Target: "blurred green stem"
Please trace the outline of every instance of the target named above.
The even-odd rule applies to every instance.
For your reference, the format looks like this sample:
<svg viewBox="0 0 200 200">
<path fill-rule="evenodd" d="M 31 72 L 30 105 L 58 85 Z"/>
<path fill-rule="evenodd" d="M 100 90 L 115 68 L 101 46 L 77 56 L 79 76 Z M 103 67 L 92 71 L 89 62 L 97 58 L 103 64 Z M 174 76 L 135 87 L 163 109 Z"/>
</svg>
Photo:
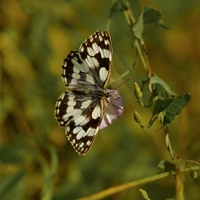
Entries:
<svg viewBox="0 0 200 200">
<path fill-rule="evenodd" d="M 45 178 L 44 180 L 44 184 L 42 194 L 43 192 L 42 200 L 51 200 L 53 197 L 53 178 L 55 175 L 57 171 L 58 167 L 58 158 L 57 153 L 54 147 L 52 146 L 43 144 L 43 145 L 48 151 L 50 155 L 51 159 L 50 165 L 48 166 L 46 162 L 45 165 L 42 166 L 43 173 Z"/>
<path fill-rule="evenodd" d="M 49 200 L 53 199 L 53 178 L 55 175 L 57 171 L 58 167 L 58 156 L 56 151 L 54 147 L 50 145 L 48 145 L 40 141 L 41 140 L 33 139 L 35 140 L 30 140 L 25 142 L 26 146 L 25 147 L 26 153 L 29 153 L 37 162 L 41 168 L 43 175 L 44 179 L 43 186 L 41 189 L 42 191 L 40 200 Z M 46 159 L 42 155 L 40 151 L 42 146 L 43 150 L 48 152 L 50 156 L 50 163 L 48 163 Z M 29 145 L 30 142 L 33 145 Z"/>
<path fill-rule="evenodd" d="M 194 165 L 196 166 L 186 168 L 178 172 L 171 171 L 167 172 L 160 173 L 153 176 L 137 180 L 138 181 L 127 182 L 127 183 L 115 186 L 102 191 L 95 194 L 93 194 L 89 196 L 78 199 L 81 200 L 91 200 L 102 199 L 111 195 L 113 195 L 119 192 L 125 191 L 126 190 L 140 185 L 145 184 L 159 180 L 170 176 L 173 175 L 173 176 L 178 174 L 181 176 L 183 175 L 181 174 L 191 171 L 195 171 L 200 170 L 200 166 L 198 165 Z M 181 193 L 178 194 L 178 191 L 177 194 L 177 195 L 181 195 Z M 179 198 L 178 200 L 184 200 Z"/>
</svg>

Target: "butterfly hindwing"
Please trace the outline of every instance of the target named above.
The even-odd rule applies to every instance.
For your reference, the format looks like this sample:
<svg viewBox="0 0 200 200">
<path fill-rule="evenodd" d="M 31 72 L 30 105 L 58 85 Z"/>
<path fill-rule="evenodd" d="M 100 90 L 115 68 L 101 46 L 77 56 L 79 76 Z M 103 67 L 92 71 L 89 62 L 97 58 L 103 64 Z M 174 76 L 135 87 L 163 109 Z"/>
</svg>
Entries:
<svg viewBox="0 0 200 200">
<path fill-rule="evenodd" d="M 55 111 L 55 115 L 58 121 L 61 126 L 65 126 L 65 133 L 68 139 L 76 151 L 80 154 L 86 154 L 89 149 L 96 138 L 99 128 L 101 122 L 103 117 L 102 107 L 101 102 L 103 100 L 94 99 L 88 95 L 87 96 L 79 94 L 80 95 L 75 95 L 71 90 L 62 94 L 58 99 L 56 105 Z"/>
</svg>

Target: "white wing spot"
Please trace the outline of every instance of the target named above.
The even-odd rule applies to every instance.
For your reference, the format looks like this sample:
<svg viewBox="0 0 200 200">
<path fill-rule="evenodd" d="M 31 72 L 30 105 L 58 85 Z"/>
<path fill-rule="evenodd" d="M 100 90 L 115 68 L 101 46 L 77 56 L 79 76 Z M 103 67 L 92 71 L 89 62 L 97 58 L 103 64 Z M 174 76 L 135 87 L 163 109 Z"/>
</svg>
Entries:
<svg viewBox="0 0 200 200">
<path fill-rule="evenodd" d="M 80 74 L 74 73 L 73 72 L 72 77 L 75 79 L 80 79 Z"/>
<path fill-rule="evenodd" d="M 89 47 L 88 46 L 87 51 L 90 56 L 94 56 L 95 54 L 95 53 L 91 47 Z"/>
<path fill-rule="evenodd" d="M 66 71 L 65 68 L 62 72 L 63 74 L 61 75 L 66 76 Z"/>
<path fill-rule="evenodd" d="M 106 49 L 103 49 L 104 58 L 109 58 L 110 54 L 110 51 Z"/>
<path fill-rule="evenodd" d="M 78 144 L 77 142 L 74 146 L 77 148 L 78 148 Z"/>
<path fill-rule="evenodd" d="M 81 52 L 84 52 L 84 48 L 83 45 L 80 49 Z"/>
<path fill-rule="evenodd" d="M 110 45 L 109 40 L 105 40 L 104 43 L 105 45 L 109 45 L 109 43 Z"/>
<path fill-rule="evenodd" d="M 103 41 L 103 39 L 101 35 L 99 35 L 99 40 L 102 41 Z"/>
<path fill-rule="evenodd" d="M 90 127 L 87 131 L 87 136 L 93 137 L 95 134 L 97 130 L 93 128 Z"/>
<path fill-rule="evenodd" d="M 97 105 L 92 112 L 92 118 L 94 119 L 98 119 L 96 118 L 100 117 L 101 113 L 101 110 L 99 106 Z"/>
<path fill-rule="evenodd" d="M 86 57 L 85 61 L 90 68 L 94 68 L 94 65 L 92 61 L 91 57 L 87 56 L 87 59 Z"/>
<path fill-rule="evenodd" d="M 85 73 L 89 71 L 89 68 L 85 65 L 83 64 L 85 63 L 80 64 L 74 59 L 72 59 L 72 61 L 73 65 L 77 68 L 77 72 L 78 70 Z M 75 70 L 74 69 L 74 71 L 75 71 Z"/>
<path fill-rule="evenodd" d="M 74 111 L 74 107 L 68 106 L 66 110 L 67 113 L 70 113 Z"/>
<path fill-rule="evenodd" d="M 78 83 L 77 84 L 77 79 L 72 79 L 70 83 L 70 85 L 77 85 Z"/>
<path fill-rule="evenodd" d="M 68 106 L 72 107 L 76 105 L 76 101 L 72 100 L 74 99 L 69 99 L 68 103 L 67 101 Z"/>
<path fill-rule="evenodd" d="M 93 37 L 89 37 L 91 43 L 92 41 L 93 43 Z"/>
<path fill-rule="evenodd" d="M 76 142 L 76 140 L 74 138 L 72 141 L 72 144 L 75 144 Z"/>
<path fill-rule="evenodd" d="M 107 79 L 108 73 L 108 72 L 105 67 L 102 67 L 101 69 L 100 67 L 99 74 L 101 81 L 105 81 Z"/>
<path fill-rule="evenodd" d="M 63 93 L 60 98 L 62 101 L 64 99 L 65 95 L 65 93 Z"/>
<path fill-rule="evenodd" d="M 92 100 L 86 100 L 88 101 L 84 101 L 81 106 L 81 109 L 85 109 L 91 104 Z"/>
<path fill-rule="evenodd" d="M 80 152 L 84 153 L 87 149 L 82 148 L 81 147 Z"/>
<path fill-rule="evenodd" d="M 89 140 L 86 142 L 87 147 L 88 146 L 90 146 L 92 142 Z"/>
<path fill-rule="evenodd" d="M 84 120 L 78 125 L 82 126 L 86 125 L 89 121 L 89 118 L 85 118 L 85 120 Z"/>
<path fill-rule="evenodd" d="M 79 148 L 82 148 L 84 146 L 84 142 L 82 142 L 79 146 Z"/>
<path fill-rule="evenodd" d="M 66 69 L 67 66 L 67 62 L 64 62 L 63 65 Z"/>
<path fill-rule="evenodd" d="M 74 117 L 77 117 L 81 115 L 82 114 L 82 110 L 78 109 L 74 109 L 73 114 Z"/>
<path fill-rule="evenodd" d="M 66 77 L 62 77 L 62 79 L 66 84 L 67 82 L 67 78 Z"/>
<path fill-rule="evenodd" d="M 57 107 L 55 114 L 56 113 L 58 116 L 60 112 L 60 111 Z M 60 106 L 58 104 L 55 106 Z"/>
<path fill-rule="evenodd" d="M 73 72 L 79 74 L 80 71 L 79 68 L 75 67 L 73 68 Z"/>
<path fill-rule="evenodd" d="M 81 128 L 81 129 L 76 136 L 76 139 L 79 140 L 85 135 L 85 131 Z"/>
<path fill-rule="evenodd" d="M 104 54 L 102 49 L 100 47 L 99 51 L 102 58 L 104 58 Z"/>
<path fill-rule="evenodd" d="M 86 78 L 87 82 L 88 82 L 93 85 L 95 84 L 93 76 L 89 75 L 90 74 L 86 74 Z"/>
<path fill-rule="evenodd" d="M 58 101 L 57 103 L 57 107 L 60 107 L 61 103 L 61 101 Z"/>
<path fill-rule="evenodd" d="M 99 62 L 98 61 L 95 57 L 91 57 L 91 59 L 95 67 L 98 67 L 99 66 Z"/>
<path fill-rule="evenodd" d="M 94 53 L 97 54 L 99 53 L 99 48 L 97 44 L 95 43 L 93 43 L 92 46 Z"/>
<path fill-rule="evenodd" d="M 76 126 L 73 130 L 74 135 L 75 134 L 81 131 L 82 129 L 82 127 L 80 126 Z"/>
<path fill-rule="evenodd" d="M 74 109 L 72 113 L 67 113 L 63 115 L 62 119 L 65 121 L 67 121 L 70 116 L 77 117 L 81 115 L 82 113 L 83 112 L 79 109 Z"/>
<path fill-rule="evenodd" d="M 70 127 L 68 126 L 66 126 L 66 132 L 69 132 L 70 131 Z M 71 135 L 72 134 L 68 135 L 71 136 Z"/>
<path fill-rule="evenodd" d="M 86 117 L 85 116 L 81 116 L 77 118 L 74 122 L 76 126 L 79 125 L 86 120 Z"/>
</svg>

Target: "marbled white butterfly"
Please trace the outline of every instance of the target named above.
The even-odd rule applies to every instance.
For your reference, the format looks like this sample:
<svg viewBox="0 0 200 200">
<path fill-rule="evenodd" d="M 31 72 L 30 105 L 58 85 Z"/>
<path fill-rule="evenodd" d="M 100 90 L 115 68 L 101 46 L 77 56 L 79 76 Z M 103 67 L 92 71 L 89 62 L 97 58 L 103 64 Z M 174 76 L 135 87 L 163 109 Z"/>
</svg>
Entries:
<svg viewBox="0 0 200 200">
<path fill-rule="evenodd" d="M 55 110 L 55 116 L 60 125 L 61 126 L 65 126 L 65 133 L 68 139 L 74 148 L 76 152 L 83 155 L 87 153 L 97 136 L 99 130 L 110 124 L 120 116 L 123 112 L 123 108 L 121 99 L 117 90 L 110 90 L 106 89 L 110 79 L 111 73 L 112 47 L 110 35 L 107 31 L 102 32 L 97 31 L 82 43 L 78 51 L 71 51 L 69 55 L 66 57 L 62 66 L 62 78 L 67 88 L 65 92 L 61 94 L 56 103 Z"/>
</svg>

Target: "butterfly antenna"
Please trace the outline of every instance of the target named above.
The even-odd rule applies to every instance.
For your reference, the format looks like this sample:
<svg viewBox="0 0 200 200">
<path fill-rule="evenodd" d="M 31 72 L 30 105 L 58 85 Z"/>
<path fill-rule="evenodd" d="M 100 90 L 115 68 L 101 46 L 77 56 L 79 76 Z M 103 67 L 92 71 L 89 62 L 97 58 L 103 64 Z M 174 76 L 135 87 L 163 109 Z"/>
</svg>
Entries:
<svg viewBox="0 0 200 200">
<path fill-rule="evenodd" d="M 128 81 L 130 78 L 127 78 L 127 79 L 115 88 L 115 91 L 117 89 Z"/>
</svg>

